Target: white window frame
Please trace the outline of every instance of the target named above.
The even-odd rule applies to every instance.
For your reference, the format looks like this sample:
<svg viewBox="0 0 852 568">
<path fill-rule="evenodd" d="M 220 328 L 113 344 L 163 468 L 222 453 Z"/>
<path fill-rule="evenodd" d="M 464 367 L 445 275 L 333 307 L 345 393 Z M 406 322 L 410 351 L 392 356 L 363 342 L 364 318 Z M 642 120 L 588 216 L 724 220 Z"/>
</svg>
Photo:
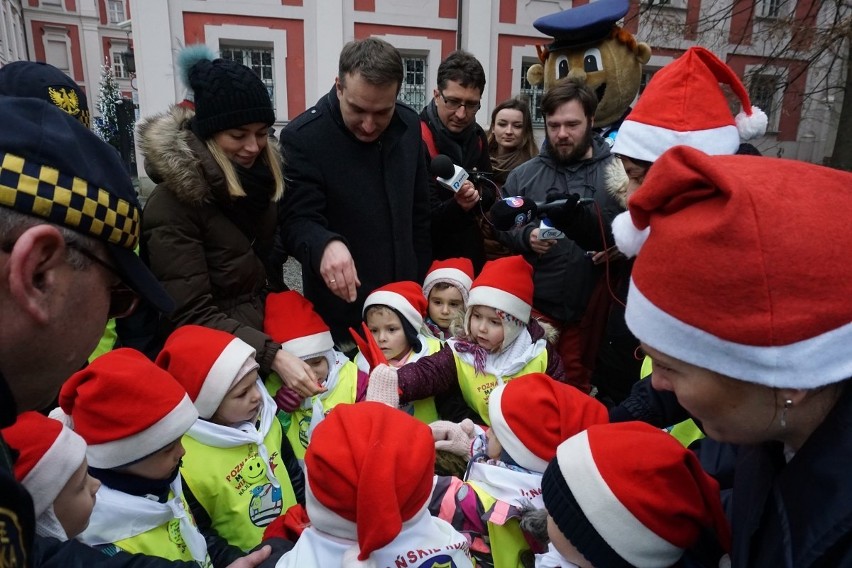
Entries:
<svg viewBox="0 0 852 568">
<path fill-rule="evenodd" d="M 408 104 L 418 112 L 420 112 L 432 98 L 432 92 L 435 86 L 429 82 L 429 58 L 428 53 L 420 52 L 402 52 L 404 71 L 403 82 L 398 99 Z M 408 71 L 404 69 L 407 60 L 423 61 L 423 74 L 421 85 L 407 83 Z M 409 97 L 404 96 L 410 93 L 421 96 Z"/>
<path fill-rule="evenodd" d="M 687 7 L 687 0 L 640 0 L 641 4 L 646 5 L 649 7 L 668 8 L 681 10 L 685 10 Z"/>
<path fill-rule="evenodd" d="M 107 18 L 109 24 L 117 24 L 126 20 L 126 7 L 123 0 L 106 0 L 107 6 Z M 117 6 L 121 8 L 121 12 L 119 15 L 117 10 L 112 9 Z"/>
<path fill-rule="evenodd" d="M 123 53 L 129 50 L 129 44 L 117 42 L 113 39 L 110 48 L 110 65 L 112 69 L 114 78 L 117 80 L 132 78 L 126 70 L 123 57 Z"/>
<path fill-rule="evenodd" d="M 57 27 L 45 26 L 43 32 L 42 38 L 44 53 L 49 53 L 48 46 L 51 42 L 64 44 L 66 53 L 67 68 L 62 67 L 52 60 L 46 62 L 56 67 L 69 76 L 73 76 L 73 62 L 70 41 L 67 28 Z"/>
<path fill-rule="evenodd" d="M 773 108 L 768 113 L 766 109 L 760 109 L 767 113 L 768 120 L 767 132 L 777 132 L 779 128 L 781 114 L 783 110 L 783 102 L 785 90 L 782 86 L 787 82 L 788 75 L 788 71 L 786 67 L 771 66 L 763 65 L 747 65 L 745 68 L 745 82 L 750 98 L 752 93 L 752 82 L 755 76 L 766 77 L 771 77 L 775 79 L 776 88 L 773 90 L 772 99 Z M 753 105 L 756 101 L 752 100 Z"/>
</svg>

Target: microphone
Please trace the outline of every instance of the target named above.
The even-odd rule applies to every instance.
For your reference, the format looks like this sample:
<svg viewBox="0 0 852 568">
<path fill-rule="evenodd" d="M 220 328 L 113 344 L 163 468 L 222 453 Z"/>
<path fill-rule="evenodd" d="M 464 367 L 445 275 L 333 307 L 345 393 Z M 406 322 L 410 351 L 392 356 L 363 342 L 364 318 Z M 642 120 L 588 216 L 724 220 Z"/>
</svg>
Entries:
<svg viewBox="0 0 852 568">
<path fill-rule="evenodd" d="M 535 218 L 544 216 L 550 211 L 558 209 L 570 203 L 574 203 L 574 199 L 560 199 L 549 202 L 536 202 L 529 198 L 518 196 L 513 196 L 497 201 L 490 210 L 490 215 L 493 226 L 498 230 L 507 231 L 527 224 Z M 581 198 L 575 203 L 579 204 L 594 203 L 594 198 Z"/>
<path fill-rule="evenodd" d="M 453 192 L 457 192 L 463 183 L 468 179 L 469 175 L 462 167 L 454 164 L 448 156 L 440 154 L 433 158 L 430 167 L 431 173 L 436 176 L 438 181 Z"/>
</svg>

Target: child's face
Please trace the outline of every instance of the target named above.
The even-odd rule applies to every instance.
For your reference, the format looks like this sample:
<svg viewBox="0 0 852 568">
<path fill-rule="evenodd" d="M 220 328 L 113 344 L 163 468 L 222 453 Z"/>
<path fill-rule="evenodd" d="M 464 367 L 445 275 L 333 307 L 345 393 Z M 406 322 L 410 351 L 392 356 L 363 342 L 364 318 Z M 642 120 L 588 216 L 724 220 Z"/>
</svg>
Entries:
<svg viewBox="0 0 852 568">
<path fill-rule="evenodd" d="M 547 531 L 551 542 L 556 549 L 565 559 L 581 568 L 594 568 L 593 564 L 588 561 L 566 537 L 561 531 L 552 517 L 548 514 L 547 521 Z"/>
<path fill-rule="evenodd" d="M 406 354 L 411 348 L 405 335 L 399 316 L 389 309 L 378 309 L 367 312 L 366 321 L 367 325 L 382 352 L 389 361 L 396 359 Z"/>
<path fill-rule="evenodd" d="M 494 308 L 483 306 L 473 306 L 469 322 L 469 330 L 470 334 L 477 344 L 492 353 L 497 352 L 500 348 L 503 342 L 504 334 L 503 324 L 502 320 Z"/>
<path fill-rule="evenodd" d="M 89 475 L 87 461 L 84 457 L 83 462 L 69 480 L 53 502 L 54 512 L 69 539 L 73 539 L 86 529 L 96 500 L 95 496 L 102 483 Z"/>
<path fill-rule="evenodd" d="M 327 380 L 329 373 L 329 364 L 327 358 L 322 355 L 321 356 L 313 357 L 304 361 L 312 368 L 317 378 L 319 385 L 323 385 Z"/>
<path fill-rule="evenodd" d="M 430 290 L 429 297 L 428 315 L 440 328 L 447 329 L 458 313 L 464 309 L 463 297 L 460 291 L 455 286 L 452 286 L 439 290 L 435 286 Z"/>
<path fill-rule="evenodd" d="M 486 450 L 486 454 L 490 459 L 499 460 L 503 449 L 501 444 L 495 433 L 493 428 L 489 428 L 486 432 L 487 445 Z"/>
<path fill-rule="evenodd" d="M 223 425 L 228 425 L 246 421 L 252 421 L 258 416 L 262 399 L 257 383 L 258 375 L 257 370 L 253 370 L 234 385 L 228 392 L 211 418 L 211 422 Z"/>
<path fill-rule="evenodd" d="M 180 438 L 144 459 L 122 469 L 124 471 L 144 478 L 157 480 L 162 479 L 168 479 L 172 474 L 180 463 L 181 458 L 185 455 L 185 451 L 183 447 Z"/>
</svg>

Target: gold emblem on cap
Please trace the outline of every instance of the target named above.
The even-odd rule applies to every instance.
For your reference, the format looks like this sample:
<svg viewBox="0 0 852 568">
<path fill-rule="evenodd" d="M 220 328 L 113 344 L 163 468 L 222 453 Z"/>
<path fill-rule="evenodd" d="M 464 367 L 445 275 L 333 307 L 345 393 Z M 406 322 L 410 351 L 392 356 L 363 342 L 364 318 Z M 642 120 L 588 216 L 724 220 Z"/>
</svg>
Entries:
<svg viewBox="0 0 852 568">
<path fill-rule="evenodd" d="M 67 113 L 73 116 L 77 116 L 80 112 L 79 103 L 79 99 L 77 93 L 72 89 L 48 87 L 48 93 L 53 103 L 58 107 Z"/>
</svg>

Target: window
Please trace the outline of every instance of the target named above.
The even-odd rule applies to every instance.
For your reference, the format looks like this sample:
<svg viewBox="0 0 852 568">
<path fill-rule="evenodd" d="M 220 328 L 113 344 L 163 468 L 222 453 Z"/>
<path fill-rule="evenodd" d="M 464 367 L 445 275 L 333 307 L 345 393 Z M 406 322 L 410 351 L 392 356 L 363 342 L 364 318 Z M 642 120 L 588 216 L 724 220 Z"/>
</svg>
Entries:
<svg viewBox="0 0 852 568">
<path fill-rule="evenodd" d="M 110 24 L 116 24 L 125 21 L 124 0 L 108 0 L 108 19 Z"/>
<path fill-rule="evenodd" d="M 427 95 L 427 65 L 425 56 L 403 55 L 403 60 L 404 76 L 402 85 L 397 99 L 406 103 L 418 111 L 422 110 L 425 106 L 429 97 Z"/>
<path fill-rule="evenodd" d="M 781 89 L 779 89 L 779 76 L 771 74 L 755 74 L 751 76 L 749 83 L 749 95 L 752 105 L 758 107 L 765 112 L 768 118 L 768 131 L 777 131 L 780 114 L 780 110 L 782 95 Z"/>
<path fill-rule="evenodd" d="M 118 79 L 123 78 L 129 78 L 129 74 L 126 72 L 125 63 L 123 56 L 123 52 L 127 50 L 127 46 L 114 45 L 111 51 L 111 58 L 114 77 Z"/>
<path fill-rule="evenodd" d="M 655 69 L 643 67 L 642 72 L 638 94 L 641 95 L 653 77 L 653 75 L 660 69 Z"/>
<path fill-rule="evenodd" d="M 781 7 L 784 1 L 785 0 L 758 0 L 758 13 L 761 17 L 768 18 L 777 18 L 781 15 Z"/>
<path fill-rule="evenodd" d="M 269 94 L 270 99 L 275 109 L 273 66 L 273 49 L 257 47 L 223 46 L 220 50 L 222 58 L 234 61 L 242 64 L 250 68 L 258 75 L 265 85 Z"/>
<path fill-rule="evenodd" d="M 527 80 L 527 73 L 530 67 L 538 63 L 537 61 L 523 61 L 522 68 L 519 93 L 528 99 L 530 106 L 530 112 L 532 117 L 533 125 L 540 127 L 544 125 L 544 118 L 541 111 L 540 105 L 540 101 L 543 94 L 543 85 L 533 87 Z"/>
</svg>

